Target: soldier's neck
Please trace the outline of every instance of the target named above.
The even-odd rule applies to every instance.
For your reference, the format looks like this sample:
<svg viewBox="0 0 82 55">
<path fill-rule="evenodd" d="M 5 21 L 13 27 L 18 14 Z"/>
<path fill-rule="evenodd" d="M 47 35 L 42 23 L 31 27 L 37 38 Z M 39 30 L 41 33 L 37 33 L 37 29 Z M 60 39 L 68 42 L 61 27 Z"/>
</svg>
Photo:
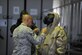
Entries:
<svg viewBox="0 0 82 55">
<path fill-rule="evenodd" d="M 22 21 L 22 25 L 27 26 L 27 24 L 23 22 Z"/>
</svg>

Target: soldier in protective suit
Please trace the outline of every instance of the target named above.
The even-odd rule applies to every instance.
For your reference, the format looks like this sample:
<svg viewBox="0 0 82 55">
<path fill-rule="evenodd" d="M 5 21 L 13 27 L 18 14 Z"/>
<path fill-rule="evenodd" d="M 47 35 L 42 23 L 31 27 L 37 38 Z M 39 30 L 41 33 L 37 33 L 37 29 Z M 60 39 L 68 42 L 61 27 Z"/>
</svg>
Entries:
<svg viewBox="0 0 82 55">
<path fill-rule="evenodd" d="M 47 30 L 48 30 L 46 38 L 44 42 L 45 43 L 43 43 L 37 47 L 37 55 L 64 55 L 66 51 L 67 40 L 67 36 L 63 28 L 64 27 L 58 26 L 60 20 L 60 16 L 56 13 L 52 13 L 52 12 L 48 14 L 43 20 L 44 24 L 48 25 L 47 26 Z"/>
</svg>

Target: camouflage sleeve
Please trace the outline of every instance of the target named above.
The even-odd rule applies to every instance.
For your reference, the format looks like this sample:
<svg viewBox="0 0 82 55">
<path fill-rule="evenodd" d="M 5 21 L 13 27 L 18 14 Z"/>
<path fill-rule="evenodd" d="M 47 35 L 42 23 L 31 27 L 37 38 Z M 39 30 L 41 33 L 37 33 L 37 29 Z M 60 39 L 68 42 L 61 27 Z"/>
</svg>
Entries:
<svg viewBox="0 0 82 55">
<path fill-rule="evenodd" d="M 66 34 L 64 30 L 60 30 L 59 35 L 58 33 L 58 37 L 56 41 L 57 45 L 56 43 L 57 47 L 57 49 L 56 50 L 58 54 L 64 54 L 66 51 L 67 39 L 67 38 Z"/>
<path fill-rule="evenodd" d="M 36 45 L 40 44 L 44 41 L 45 37 L 44 38 L 45 34 L 43 33 L 39 36 L 35 35 L 35 33 L 31 32 L 26 32 L 25 35 L 30 42 Z"/>
</svg>

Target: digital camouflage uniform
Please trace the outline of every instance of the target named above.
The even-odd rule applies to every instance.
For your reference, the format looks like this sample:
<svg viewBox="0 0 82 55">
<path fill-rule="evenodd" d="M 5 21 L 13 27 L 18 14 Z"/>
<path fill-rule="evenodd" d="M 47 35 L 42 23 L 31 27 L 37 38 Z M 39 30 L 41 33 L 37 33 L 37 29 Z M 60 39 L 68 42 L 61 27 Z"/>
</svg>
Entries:
<svg viewBox="0 0 82 55">
<path fill-rule="evenodd" d="M 42 34 L 36 38 L 35 39 L 36 36 L 33 32 L 31 28 L 28 27 L 21 24 L 22 25 L 20 25 L 15 29 L 13 33 L 14 45 L 15 45 L 14 48 L 12 55 L 31 55 L 31 51 L 32 49 L 31 48 L 32 44 L 37 45 L 37 44 L 41 44 L 44 40 L 45 39 L 44 36 L 46 35 Z"/>
</svg>

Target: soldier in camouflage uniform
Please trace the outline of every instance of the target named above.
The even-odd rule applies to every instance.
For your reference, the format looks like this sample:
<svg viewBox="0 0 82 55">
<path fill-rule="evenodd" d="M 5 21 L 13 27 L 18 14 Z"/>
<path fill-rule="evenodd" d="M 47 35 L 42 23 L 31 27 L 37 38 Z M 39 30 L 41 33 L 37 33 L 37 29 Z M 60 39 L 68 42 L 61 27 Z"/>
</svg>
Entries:
<svg viewBox="0 0 82 55">
<path fill-rule="evenodd" d="M 43 43 L 43 42 L 45 38 L 45 33 L 47 32 L 45 27 L 44 30 L 43 28 L 41 35 L 37 37 L 36 38 L 37 34 L 36 36 L 35 34 L 31 28 L 30 27 L 32 24 L 32 17 L 30 15 L 24 14 L 23 13 L 22 19 L 22 23 L 15 29 L 13 33 L 14 45 L 15 45 L 12 55 L 31 55 L 31 49 L 32 51 L 31 47 L 33 43 L 35 45 L 39 44 Z"/>
</svg>

